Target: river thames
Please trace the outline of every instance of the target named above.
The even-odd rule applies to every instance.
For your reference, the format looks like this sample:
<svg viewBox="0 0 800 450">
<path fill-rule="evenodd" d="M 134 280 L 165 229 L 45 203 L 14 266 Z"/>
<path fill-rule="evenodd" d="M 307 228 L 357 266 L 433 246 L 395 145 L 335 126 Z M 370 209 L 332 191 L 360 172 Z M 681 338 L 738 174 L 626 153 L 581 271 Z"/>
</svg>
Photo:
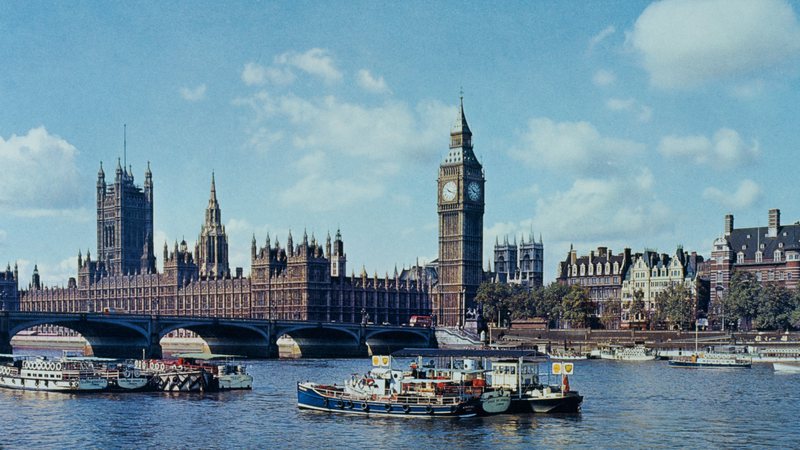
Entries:
<svg viewBox="0 0 800 450">
<path fill-rule="evenodd" d="M 570 385 L 586 397 L 580 415 L 503 415 L 484 418 L 430 420 L 426 419 L 373 418 L 298 410 L 296 403 L 295 382 L 309 380 L 340 383 L 354 372 L 365 372 L 371 363 L 368 359 L 247 361 L 248 368 L 254 377 L 254 390 L 200 395 L 153 393 L 76 395 L 0 390 L 0 444 L 4 448 L 385 448 L 528 448 L 532 447 L 555 448 L 593 447 L 608 448 L 670 448 L 679 447 L 712 448 L 753 447 L 794 448 L 800 440 L 800 375 L 774 374 L 770 364 L 754 365 L 752 369 L 673 369 L 664 362 L 625 363 L 609 361 L 578 361 Z"/>
</svg>

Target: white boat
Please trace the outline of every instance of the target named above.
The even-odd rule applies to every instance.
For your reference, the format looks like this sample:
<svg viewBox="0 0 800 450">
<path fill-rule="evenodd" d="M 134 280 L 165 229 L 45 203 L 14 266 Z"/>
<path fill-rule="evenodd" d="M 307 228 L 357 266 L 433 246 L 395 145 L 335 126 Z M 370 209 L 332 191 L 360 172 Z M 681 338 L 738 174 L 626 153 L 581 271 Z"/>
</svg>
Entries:
<svg viewBox="0 0 800 450">
<path fill-rule="evenodd" d="M 651 361 L 656 359 L 656 354 L 653 350 L 649 349 L 642 345 L 637 345 L 633 347 L 612 346 L 600 351 L 600 358 L 605 359 L 621 361 Z"/>
<path fill-rule="evenodd" d="M 556 350 L 547 354 L 551 359 L 561 361 L 570 361 L 583 360 L 588 359 L 588 353 L 581 353 L 569 350 L 560 351 Z"/>
<path fill-rule="evenodd" d="M 233 362 L 234 355 L 226 355 L 206 353 L 184 353 L 172 355 L 178 359 L 170 360 L 137 360 L 134 364 L 135 369 L 152 378 L 151 384 L 158 390 L 176 392 L 213 392 L 223 390 L 239 390 L 252 389 L 253 376 L 247 373 L 246 366 Z"/>
<path fill-rule="evenodd" d="M 800 373 L 800 363 L 792 362 L 774 362 L 773 367 L 774 371 L 784 373 Z"/>
<path fill-rule="evenodd" d="M 779 347 L 773 347 L 769 348 L 765 347 L 758 347 L 752 346 L 747 348 L 754 363 L 765 363 L 800 362 L 800 348 L 794 347 L 783 348 Z"/>
<path fill-rule="evenodd" d="M 82 361 L 63 359 L 50 360 L 42 357 L 13 355 L 6 354 L 0 356 L 7 361 L 0 365 L 0 387 L 15 389 L 54 392 L 88 392 L 105 390 L 108 386 L 108 380 L 97 375 L 92 364 Z"/>
<path fill-rule="evenodd" d="M 669 365 L 675 367 L 691 367 L 698 368 L 702 367 L 713 368 L 750 368 L 753 361 L 749 358 L 739 354 L 731 353 L 699 352 L 691 355 L 675 357 L 669 361 Z"/>
</svg>

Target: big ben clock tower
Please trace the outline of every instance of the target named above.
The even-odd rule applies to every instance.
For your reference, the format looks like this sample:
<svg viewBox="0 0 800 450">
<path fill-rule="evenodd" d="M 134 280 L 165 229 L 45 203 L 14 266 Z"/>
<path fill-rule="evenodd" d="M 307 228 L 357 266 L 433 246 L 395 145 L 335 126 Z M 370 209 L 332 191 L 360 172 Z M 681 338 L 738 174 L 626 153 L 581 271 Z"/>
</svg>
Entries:
<svg viewBox="0 0 800 450">
<path fill-rule="evenodd" d="M 443 326 L 459 326 L 464 324 L 466 308 L 473 307 L 476 294 L 483 277 L 482 260 L 484 197 L 485 178 L 482 167 L 474 155 L 471 138 L 472 134 L 465 118 L 462 96 L 458 116 L 450 134 L 450 151 L 440 166 L 438 181 L 439 247 L 439 272 L 438 291 L 434 296 L 433 312 L 437 315 L 437 324 Z"/>
</svg>

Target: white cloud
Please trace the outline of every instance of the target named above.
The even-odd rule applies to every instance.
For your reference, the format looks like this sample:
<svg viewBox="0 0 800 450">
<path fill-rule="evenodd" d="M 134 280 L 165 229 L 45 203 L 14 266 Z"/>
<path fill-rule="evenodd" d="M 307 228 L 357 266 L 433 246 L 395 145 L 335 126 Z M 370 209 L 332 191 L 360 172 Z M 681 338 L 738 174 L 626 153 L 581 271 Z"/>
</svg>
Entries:
<svg viewBox="0 0 800 450">
<path fill-rule="evenodd" d="M 241 77 L 243 82 L 248 86 L 259 85 L 270 83 L 281 85 L 288 84 L 294 81 L 295 77 L 291 70 L 286 67 L 266 67 L 253 62 L 248 62 L 243 69 Z"/>
<path fill-rule="evenodd" d="M 695 164 L 707 164 L 715 168 L 726 169 L 752 162 L 757 158 L 760 152 L 758 142 L 754 140 L 751 144 L 745 143 L 736 131 L 728 128 L 721 128 L 710 138 L 702 135 L 686 136 L 666 136 L 661 139 L 658 149 L 661 154 L 667 157 L 692 160 Z"/>
<path fill-rule="evenodd" d="M 358 85 L 367 91 L 374 93 L 387 93 L 391 92 L 382 76 L 375 77 L 367 70 L 363 69 L 358 71 L 357 79 Z"/>
<path fill-rule="evenodd" d="M 735 192 L 723 191 L 715 187 L 708 187 L 703 192 L 703 198 L 707 200 L 715 202 L 725 207 L 732 209 L 742 209 L 747 208 L 755 204 L 757 200 L 761 197 L 762 192 L 760 186 L 750 179 L 744 179 Z"/>
<path fill-rule="evenodd" d="M 607 109 L 617 112 L 628 112 L 634 114 L 636 118 L 639 122 L 645 123 L 650 121 L 652 117 L 652 108 L 646 105 L 639 103 L 636 99 L 630 98 L 626 99 L 612 98 L 607 100 L 606 105 Z"/>
<path fill-rule="evenodd" d="M 629 235 L 646 234 L 654 237 L 668 228 L 673 220 L 668 206 L 655 199 L 652 194 L 653 176 L 646 167 L 636 176 L 629 178 L 613 178 L 609 179 L 587 178 L 577 179 L 569 190 L 539 200 L 533 222 L 541 228 L 548 240 L 593 241 L 599 242 L 615 239 L 621 235 Z"/>
<path fill-rule="evenodd" d="M 610 25 L 605 28 L 591 38 L 589 44 L 588 51 L 591 52 L 598 45 L 607 38 L 615 33 L 616 30 L 615 27 Z"/>
<path fill-rule="evenodd" d="M 550 168 L 566 170 L 575 173 L 592 173 L 615 172 L 628 163 L 629 158 L 643 152 L 645 145 L 633 141 L 602 136 L 594 126 L 587 122 L 555 122 L 547 118 L 536 118 L 529 121 L 528 128 L 520 136 L 520 143 L 510 151 L 511 156 L 520 160 L 532 167 L 544 166 Z"/>
<path fill-rule="evenodd" d="M 671 0 L 652 3 L 646 8 L 637 20 L 632 31 L 628 35 L 628 43 L 640 56 L 653 85 L 664 88 L 682 88 L 694 86 L 709 81 L 752 72 L 784 63 L 800 54 L 800 29 L 791 4 L 784 0 Z"/>
<path fill-rule="evenodd" d="M 34 267 L 38 265 L 38 270 L 42 284 L 46 286 L 56 287 L 66 287 L 70 277 L 77 278 L 77 254 L 65 258 L 55 262 L 44 261 L 34 262 L 29 260 L 23 259 L 16 261 L 18 266 L 20 281 L 20 287 L 27 287 L 32 277 Z"/>
<path fill-rule="evenodd" d="M 58 136 L 49 134 L 45 127 L 41 126 L 30 130 L 23 136 L 12 135 L 7 141 L 0 137 L 0 160 L 4 166 L 0 178 L 0 206 L 7 212 L 18 214 L 35 213 L 39 215 L 53 213 L 60 210 L 71 210 L 81 203 L 81 182 L 76 163 L 78 151 L 73 145 Z"/>
<path fill-rule="evenodd" d="M 338 81 L 342 79 L 342 74 L 335 66 L 333 59 L 327 50 L 318 48 L 313 48 L 303 53 L 300 53 L 292 51 L 281 54 L 275 60 L 276 64 L 291 66 L 313 75 L 317 76 L 329 82 Z"/>
<path fill-rule="evenodd" d="M 206 94 L 207 86 L 204 84 L 202 84 L 195 87 L 196 88 L 181 87 L 179 91 L 183 99 L 188 101 L 195 102 L 204 99 Z"/>
<path fill-rule="evenodd" d="M 596 86 L 602 86 L 600 87 L 608 86 L 612 84 L 616 81 L 616 76 L 613 71 L 608 70 L 604 69 L 599 69 L 601 70 L 597 70 L 593 76 L 592 81 Z"/>
</svg>

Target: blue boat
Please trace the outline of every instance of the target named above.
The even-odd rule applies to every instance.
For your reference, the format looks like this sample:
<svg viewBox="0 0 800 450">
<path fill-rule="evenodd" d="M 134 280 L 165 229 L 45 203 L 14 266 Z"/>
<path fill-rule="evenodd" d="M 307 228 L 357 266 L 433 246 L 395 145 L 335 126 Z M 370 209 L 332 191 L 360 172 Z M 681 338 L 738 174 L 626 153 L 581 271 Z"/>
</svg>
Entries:
<svg viewBox="0 0 800 450">
<path fill-rule="evenodd" d="M 434 418 L 465 418 L 477 415 L 480 404 L 479 400 L 448 380 L 410 377 L 408 373 L 391 368 L 392 357 L 386 356 L 373 356 L 373 369 L 363 376 L 354 376 L 343 385 L 330 385 L 311 382 L 297 382 L 298 408 L 330 412 L 379 416 Z"/>
</svg>

